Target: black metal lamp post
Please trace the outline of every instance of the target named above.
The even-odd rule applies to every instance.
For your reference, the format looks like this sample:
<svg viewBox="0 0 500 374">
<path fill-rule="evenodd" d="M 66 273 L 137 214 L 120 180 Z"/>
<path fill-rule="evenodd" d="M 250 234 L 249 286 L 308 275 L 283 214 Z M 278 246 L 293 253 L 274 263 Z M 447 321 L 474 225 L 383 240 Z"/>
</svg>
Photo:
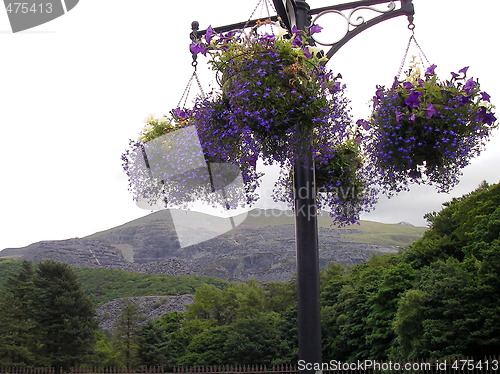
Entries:
<svg viewBox="0 0 500 374">
<path fill-rule="evenodd" d="M 302 373 L 311 373 L 315 372 L 313 364 L 321 363 L 320 295 L 319 288 L 319 263 L 316 194 L 314 171 L 314 163 L 311 150 L 312 142 L 312 130 L 304 135 L 298 150 L 300 163 L 294 167 L 295 216 L 296 238 L 297 275 L 299 362 L 304 363 Z M 303 30 L 327 14 L 333 13 L 341 16 L 345 19 L 347 27 L 344 36 L 331 43 L 326 43 L 315 40 L 318 44 L 331 47 L 325 55 L 329 60 L 342 46 L 359 33 L 383 21 L 402 15 L 407 16 L 412 30 L 414 10 L 412 0 L 363 0 L 319 8 L 311 10 L 309 6 L 305 0 L 273 0 L 276 9 L 280 19 L 289 30 L 294 26 L 299 30 Z M 215 28 L 218 33 L 253 26 L 265 19 L 258 19 Z M 368 20 L 356 14 L 361 10 L 369 10 L 381 14 Z M 191 37 L 194 40 L 206 32 L 197 30 L 199 25 L 195 20 L 192 24 Z M 371 7 L 380 4 L 387 4 L 387 9 L 381 10 Z M 348 11 L 348 16 L 341 12 Z M 279 17 L 271 17 L 273 21 Z"/>
</svg>

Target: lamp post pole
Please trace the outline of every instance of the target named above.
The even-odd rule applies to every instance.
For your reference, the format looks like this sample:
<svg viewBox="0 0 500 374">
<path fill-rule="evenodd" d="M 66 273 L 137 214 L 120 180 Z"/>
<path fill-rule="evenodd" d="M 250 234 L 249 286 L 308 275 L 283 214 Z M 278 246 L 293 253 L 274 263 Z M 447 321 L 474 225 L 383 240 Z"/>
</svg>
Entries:
<svg viewBox="0 0 500 374">
<path fill-rule="evenodd" d="M 294 170 L 294 194 L 296 238 L 297 284 L 298 313 L 297 317 L 298 331 L 299 361 L 304 364 L 299 366 L 301 373 L 315 373 L 314 364 L 322 363 L 321 350 L 320 305 L 319 278 L 319 259 L 316 196 L 314 169 L 314 162 L 312 152 L 312 130 L 305 130 L 298 148 L 298 160 Z M 309 6 L 305 0 L 272 0 L 279 16 L 270 18 L 274 20 L 280 19 L 289 30 L 294 26 L 299 30 L 303 30 L 311 24 L 315 24 L 324 15 L 334 13 L 343 17 L 347 25 L 345 33 L 341 38 L 329 43 L 314 41 L 319 44 L 330 48 L 325 55 L 329 60 L 345 43 L 361 32 L 383 21 L 399 16 L 407 16 L 411 26 L 413 23 L 414 8 L 411 0 L 363 0 L 323 7 L 311 10 Z M 265 19 L 259 19 L 213 28 L 217 32 L 224 32 L 245 27 L 251 27 Z M 193 22 L 191 36 L 193 40 L 204 34 L 206 31 L 198 31 L 198 22 Z M 359 10 L 372 11 L 379 15 L 368 20 L 358 14 Z M 388 8 L 380 10 L 372 6 L 386 4 Z M 396 4 L 400 4 L 399 9 Z"/>
<path fill-rule="evenodd" d="M 312 364 L 321 362 L 320 294 L 319 273 L 319 256 L 316 195 L 314 161 L 312 155 L 312 128 L 308 126 L 300 126 L 307 129 L 303 135 L 297 151 L 298 157 L 293 174 L 294 184 L 295 225 L 296 241 L 297 289 L 297 310 L 299 361 Z M 303 30 L 311 24 L 311 18 L 309 14 L 310 8 L 306 1 L 298 0 L 296 4 L 295 12 L 296 18 L 296 26 L 298 30 Z M 304 372 L 314 372 L 314 370 L 305 370 Z"/>
</svg>

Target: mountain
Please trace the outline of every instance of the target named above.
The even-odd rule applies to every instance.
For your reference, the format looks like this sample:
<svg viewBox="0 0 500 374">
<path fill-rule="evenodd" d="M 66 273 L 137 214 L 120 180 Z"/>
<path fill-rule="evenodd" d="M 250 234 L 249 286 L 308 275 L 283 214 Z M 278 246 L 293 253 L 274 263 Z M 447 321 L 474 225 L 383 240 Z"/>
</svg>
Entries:
<svg viewBox="0 0 500 374">
<path fill-rule="evenodd" d="M 233 222 L 242 222 L 239 226 L 220 235 L 228 221 L 200 213 L 189 215 L 179 211 L 162 210 L 113 228 L 84 237 L 57 241 L 43 241 L 21 248 L 9 248 L 0 252 L 0 258 L 12 258 L 38 262 L 48 258 L 80 267 L 103 268 L 112 268 L 141 273 L 179 275 L 200 275 L 216 277 L 231 281 L 244 281 L 252 277 L 260 281 L 288 281 L 295 273 L 295 231 L 293 214 L 289 211 L 255 209 L 244 215 L 234 217 Z M 331 226 L 331 219 L 326 215 L 319 215 L 318 220 L 320 259 L 320 266 L 325 266 L 332 261 L 347 265 L 353 265 L 364 262 L 374 253 L 385 253 L 396 252 L 397 248 L 408 244 L 421 237 L 425 229 L 404 224 L 388 225 L 364 220 L 358 225 L 340 229 Z"/>
</svg>

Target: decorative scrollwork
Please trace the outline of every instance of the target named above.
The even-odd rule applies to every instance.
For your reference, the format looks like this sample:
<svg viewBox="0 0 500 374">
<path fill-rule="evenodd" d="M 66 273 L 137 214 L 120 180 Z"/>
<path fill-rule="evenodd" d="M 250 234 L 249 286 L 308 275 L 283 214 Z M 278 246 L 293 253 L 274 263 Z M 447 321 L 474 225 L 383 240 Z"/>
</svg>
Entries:
<svg viewBox="0 0 500 374">
<path fill-rule="evenodd" d="M 333 46 L 344 38 L 349 32 L 351 27 L 355 28 L 361 26 L 367 22 L 364 16 L 360 15 L 356 17 L 355 14 L 362 10 L 368 10 L 376 12 L 382 14 L 386 14 L 391 12 L 395 10 L 396 6 L 395 1 L 390 1 L 385 10 L 381 10 L 370 6 L 360 6 L 355 8 L 350 11 L 347 15 L 338 10 L 331 9 L 322 11 L 321 13 L 317 14 L 315 18 L 312 20 L 312 24 L 318 24 L 318 20 L 328 14 L 333 13 L 339 15 L 344 18 L 346 22 L 346 26 L 344 34 L 336 40 L 328 43 L 322 42 L 313 37 L 314 41 L 319 44 L 325 46 Z"/>
</svg>

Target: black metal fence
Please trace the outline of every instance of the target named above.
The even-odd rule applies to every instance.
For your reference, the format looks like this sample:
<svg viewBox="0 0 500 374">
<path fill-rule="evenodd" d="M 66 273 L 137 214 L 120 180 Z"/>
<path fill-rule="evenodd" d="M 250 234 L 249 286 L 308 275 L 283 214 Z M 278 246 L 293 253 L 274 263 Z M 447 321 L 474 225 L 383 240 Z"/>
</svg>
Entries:
<svg viewBox="0 0 500 374">
<path fill-rule="evenodd" d="M 217 366 L 183 367 L 166 368 L 157 366 L 153 367 L 144 367 L 137 369 L 132 369 L 112 367 L 85 367 L 73 368 L 65 373 L 72 374 L 297 374 L 303 370 L 312 370 L 318 373 L 327 374 L 395 374 L 408 373 L 431 374 L 500 374 L 500 356 L 491 356 L 480 359 L 474 359 L 418 360 L 407 362 L 378 361 L 370 360 L 351 362 L 341 362 L 333 360 L 319 364 L 302 362 L 292 364 L 268 366 L 257 365 L 245 366 Z M 51 368 L 4 367 L 0 367 L 0 374 L 64 374 L 64 370 L 58 370 Z"/>
</svg>

